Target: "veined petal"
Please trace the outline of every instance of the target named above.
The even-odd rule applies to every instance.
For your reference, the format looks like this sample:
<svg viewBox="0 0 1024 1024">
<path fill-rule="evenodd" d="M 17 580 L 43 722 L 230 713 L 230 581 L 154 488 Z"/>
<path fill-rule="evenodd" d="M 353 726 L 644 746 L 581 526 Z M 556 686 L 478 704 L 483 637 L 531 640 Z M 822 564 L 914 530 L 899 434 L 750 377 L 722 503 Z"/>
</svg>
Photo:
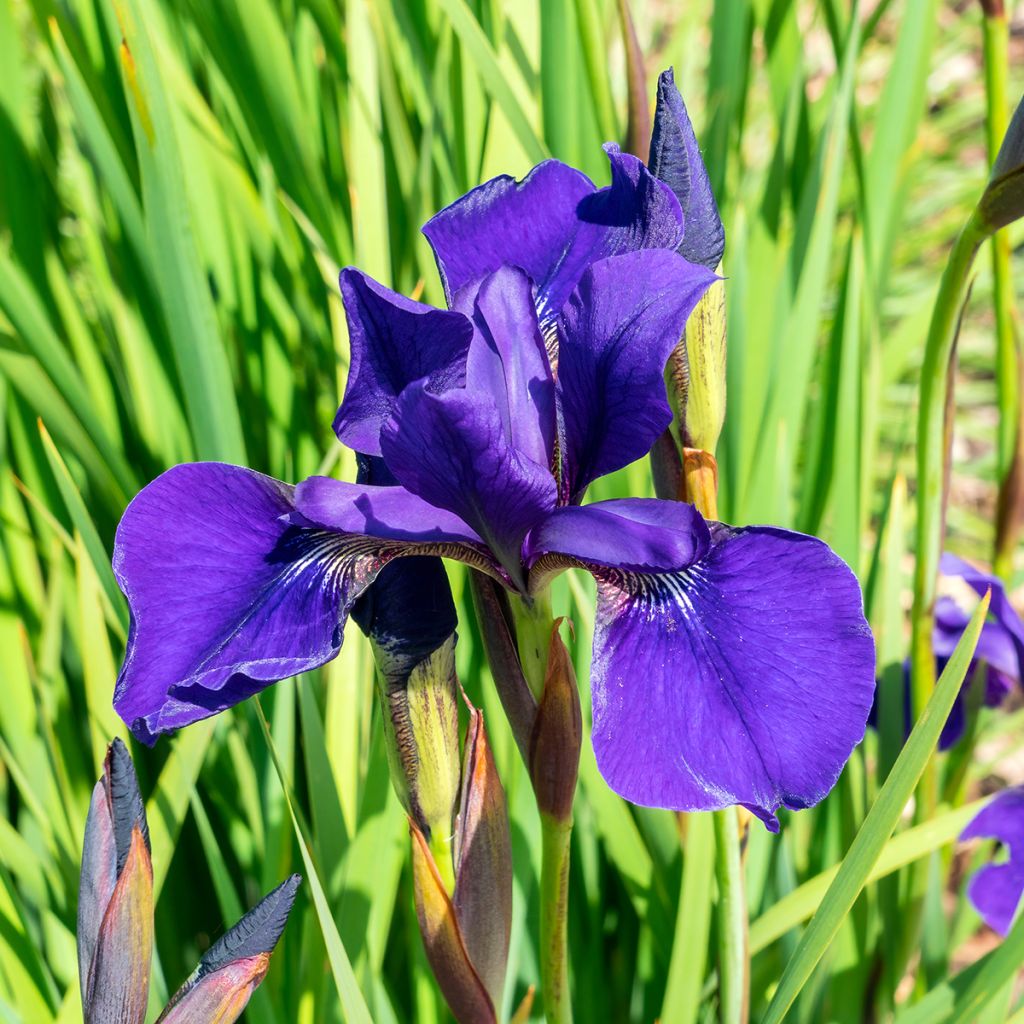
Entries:
<svg viewBox="0 0 1024 1024">
<path fill-rule="evenodd" d="M 126 510 L 115 540 L 114 570 L 131 607 L 132 621 L 125 661 L 115 691 L 115 707 L 139 739 L 152 744 L 157 735 L 209 716 L 240 702 L 270 683 L 319 666 L 334 657 L 340 648 L 343 622 L 352 605 L 386 563 L 399 556 L 446 552 L 454 546 L 482 568 L 494 570 L 485 555 L 475 553 L 473 532 L 456 519 L 396 487 L 364 487 L 332 481 L 307 487 L 310 518 L 297 514 L 293 487 L 247 469 L 212 462 L 176 466 L 143 489 Z M 324 527 L 315 520 L 319 510 L 336 525 Z"/>
<path fill-rule="evenodd" d="M 419 382 L 406 389 L 396 407 L 396 412 L 382 433 L 382 450 L 389 468 L 409 491 L 466 523 L 486 544 L 515 586 L 522 586 L 521 547 L 528 530 L 556 505 L 556 484 L 548 466 L 536 462 L 514 449 L 505 435 L 502 420 L 492 396 L 459 389 L 433 396 Z"/>
<path fill-rule="evenodd" d="M 426 379 L 428 388 L 442 390 L 463 384 L 466 358 L 473 331 L 470 322 L 459 313 L 440 310 L 408 299 L 384 287 L 355 268 L 346 268 L 340 275 L 352 356 L 344 398 L 334 421 L 334 429 L 341 441 L 359 452 L 380 456 L 380 432 L 402 390 L 415 380 Z"/>
<path fill-rule="evenodd" d="M 570 297 L 560 317 L 558 386 L 564 423 L 563 470 L 571 500 L 579 501 L 588 483 L 645 455 L 673 418 L 666 396 L 664 374 L 667 359 L 682 337 L 687 319 L 715 275 L 668 250 L 643 250 L 601 260 L 588 268 Z"/>
<path fill-rule="evenodd" d="M 513 267 L 503 267 L 486 277 L 478 288 L 472 288 L 472 309 L 467 311 L 473 322 L 475 333 L 467 361 L 466 380 L 468 390 L 487 396 L 497 409 L 505 438 L 514 449 L 540 465 L 551 466 L 556 429 L 555 387 L 544 339 L 541 333 L 534 304 L 533 284 L 524 271 Z M 461 292 L 455 301 L 468 303 L 469 296 Z"/>
<path fill-rule="evenodd" d="M 850 570 L 825 544 L 815 538 L 768 527 L 736 529 L 713 523 L 707 548 L 699 514 L 691 510 L 689 540 L 675 503 L 637 500 L 558 510 L 529 543 L 531 561 L 550 570 L 559 556 L 571 564 L 587 566 L 598 582 L 598 604 L 592 664 L 593 743 L 599 766 L 611 788 L 634 803 L 690 811 L 744 804 L 775 830 L 777 807 L 804 808 L 821 800 L 833 786 L 851 752 L 862 737 L 874 690 L 874 644 L 863 614 L 860 588 Z M 645 553 L 652 528 L 662 514 L 678 539 L 680 560 L 672 567 L 661 554 Z M 621 523 L 618 535 L 591 517 L 613 505 Z M 575 528 L 558 528 L 559 548 L 551 547 L 559 519 Z"/>
<path fill-rule="evenodd" d="M 552 323 L 588 265 L 600 258 L 644 248 L 676 248 L 682 236 L 682 214 L 672 190 L 649 173 L 641 162 L 610 144 L 605 147 L 612 164 L 612 185 L 599 190 L 581 173 L 554 160 L 536 166 L 521 183 L 505 175 L 476 188 L 433 217 L 423 229 L 434 250 L 449 302 L 459 290 L 507 264 L 523 268 L 537 285 L 537 303 L 542 329 Z"/>
<path fill-rule="evenodd" d="M 671 187 L 683 210 L 684 234 L 678 251 L 687 259 L 713 270 L 718 266 L 724 252 L 725 234 L 707 172 L 684 102 L 675 84 L 673 68 L 669 68 L 659 76 L 655 117 L 651 142 L 649 166 L 652 173 Z"/>
<path fill-rule="evenodd" d="M 961 835 L 962 840 L 974 838 L 995 838 L 1010 849 L 1006 863 L 990 864 L 980 869 L 968 885 L 968 896 L 987 925 L 1004 936 L 1008 933 L 1017 913 L 1024 890 L 1024 787 L 1014 787 L 1001 792 L 978 813 Z"/>
</svg>

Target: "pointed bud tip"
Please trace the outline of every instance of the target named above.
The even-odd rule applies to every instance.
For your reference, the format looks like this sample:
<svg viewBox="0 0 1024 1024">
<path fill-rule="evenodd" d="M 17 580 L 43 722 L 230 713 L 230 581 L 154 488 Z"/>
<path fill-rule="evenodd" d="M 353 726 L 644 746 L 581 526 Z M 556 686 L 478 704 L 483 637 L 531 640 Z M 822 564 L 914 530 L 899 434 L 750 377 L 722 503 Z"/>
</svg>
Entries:
<svg viewBox="0 0 1024 1024">
<path fill-rule="evenodd" d="M 114 829 L 117 857 L 117 872 L 122 872 L 131 847 L 133 831 L 137 826 L 145 843 L 147 852 L 151 850 L 148 824 L 133 762 L 127 747 L 120 738 L 116 738 L 109 744 L 105 760 L 103 780 L 107 793 Z"/>
<path fill-rule="evenodd" d="M 544 689 L 531 736 L 529 768 L 539 811 L 559 821 L 570 820 L 577 779 L 582 736 L 582 720 L 579 695 L 573 666 L 567 649 L 558 632 L 562 619 L 557 619 L 552 630 Z"/>
<path fill-rule="evenodd" d="M 219 969 L 234 961 L 271 953 L 279 940 L 284 929 L 302 879 L 300 875 L 294 874 L 269 893 L 234 926 L 209 948 L 200 961 L 199 975 L 203 976 Z"/>
</svg>

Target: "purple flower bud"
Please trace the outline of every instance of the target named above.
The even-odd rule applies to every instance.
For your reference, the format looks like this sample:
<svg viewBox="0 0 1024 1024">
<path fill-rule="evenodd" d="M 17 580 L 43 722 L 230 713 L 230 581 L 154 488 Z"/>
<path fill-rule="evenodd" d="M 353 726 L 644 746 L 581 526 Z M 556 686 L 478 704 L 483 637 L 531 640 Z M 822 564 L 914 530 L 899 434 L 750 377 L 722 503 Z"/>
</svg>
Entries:
<svg viewBox="0 0 1024 1024">
<path fill-rule="evenodd" d="M 294 874 L 270 893 L 212 946 L 202 958 L 198 968 L 173 997 L 158 1019 L 157 1024 L 233 1024 L 241 1014 L 254 991 L 266 974 L 272 953 L 283 931 L 302 877 Z"/>
<path fill-rule="evenodd" d="M 122 741 L 116 738 L 108 748 L 102 776 L 95 786 L 86 825 L 78 910 L 78 954 L 84 1018 L 86 1024 L 142 1024 L 147 1006 L 153 942 L 153 881 L 146 816 L 130 755 Z"/>
</svg>

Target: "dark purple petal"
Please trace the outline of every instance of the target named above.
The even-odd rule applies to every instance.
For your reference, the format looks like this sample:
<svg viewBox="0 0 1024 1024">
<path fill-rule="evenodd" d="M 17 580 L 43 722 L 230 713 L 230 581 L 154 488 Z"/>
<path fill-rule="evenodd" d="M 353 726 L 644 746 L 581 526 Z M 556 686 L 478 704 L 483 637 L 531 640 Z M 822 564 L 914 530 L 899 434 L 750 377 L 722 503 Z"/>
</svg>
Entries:
<svg viewBox="0 0 1024 1024">
<path fill-rule="evenodd" d="M 457 616 L 446 572 L 441 559 L 434 556 L 415 556 L 396 560 L 382 569 L 375 581 L 353 606 L 351 616 L 388 661 L 390 668 L 404 676 L 419 662 L 438 648 L 457 628 Z M 393 486 L 397 483 L 381 458 L 357 455 L 357 483 L 362 484 Z"/>
<path fill-rule="evenodd" d="M 504 267 L 485 278 L 478 289 L 472 289 L 472 310 L 467 310 L 476 331 L 468 356 L 466 374 L 467 389 L 477 394 L 486 394 L 497 410 L 505 437 L 514 449 L 538 464 L 551 466 L 556 428 L 555 387 L 546 347 L 537 319 L 531 281 L 523 271 L 512 267 Z M 455 303 L 463 301 L 463 292 Z"/>
<path fill-rule="evenodd" d="M 667 250 L 646 250 L 601 260 L 588 268 L 567 302 L 560 319 L 558 385 L 564 422 L 563 463 L 567 493 L 577 502 L 589 483 L 644 456 L 673 419 L 665 391 L 664 372 L 669 355 L 681 339 L 688 316 L 715 277 L 711 272 Z"/>
<path fill-rule="evenodd" d="M 681 206 L 684 218 L 683 239 L 678 251 L 689 260 L 714 270 L 721 260 L 725 245 L 725 234 L 707 172 L 684 102 L 675 84 L 673 68 L 668 68 L 659 78 L 656 109 L 650 151 L 649 167 L 652 173 L 671 187 Z"/>
<path fill-rule="evenodd" d="M 874 644 L 862 610 L 861 590 L 852 572 L 822 541 L 768 526 L 736 530 L 713 523 L 707 549 L 698 513 L 691 511 L 688 536 L 675 503 L 637 500 L 558 510 L 549 521 L 565 520 L 572 528 L 543 527 L 529 543 L 532 561 L 551 569 L 557 555 L 588 566 L 598 581 L 598 604 L 592 666 L 593 743 L 601 773 L 616 792 L 635 803 L 692 811 L 744 804 L 775 830 L 777 807 L 804 808 L 821 800 L 831 789 L 864 730 L 874 690 Z M 661 515 L 670 534 L 678 534 L 679 563 L 647 549 Z M 612 506 L 622 520 L 618 532 L 583 520 Z M 550 548 L 544 539 L 563 541 L 559 549 Z"/>
<path fill-rule="evenodd" d="M 707 523 L 693 506 L 685 503 L 628 498 L 604 501 L 585 506 L 568 506 L 557 509 L 531 532 L 524 547 L 525 562 L 530 569 L 530 590 L 537 591 L 546 586 L 554 575 L 570 565 L 589 569 L 596 565 L 605 566 L 612 557 L 618 568 L 630 573 L 656 573 L 677 570 L 702 559 L 710 550 L 711 536 Z"/>
<path fill-rule="evenodd" d="M 472 558 L 479 541 L 463 523 L 396 487 L 372 488 L 329 481 L 323 486 L 312 480 L 305 493 L 329 492 L 328 510 L 336 526 L 323 528 L 311 520 L 320 509 L 316 500 L 309 502 L 310 519 L 297 514 L 294 488 L 248 469 L 216 463 L 175 466 L 143 489 L 126 510 L 115 539 L 114 571 L 130 605 L 132 620 L 125 660 L 115 690 L 114 707 L 140 740 L 152 744 L 156 736 L 224 710 L 276 681 L 321 665 L 336 655 L 341 644 L 343 621 L 353 603 L 385 564 L 399 556 L 446 552 L 455 548 Z M 491 568 L 484 556 L 475 556 L 480 568 Z"/>
<path fill-rule="evenodd" d="M 1004 936 L 1008 933 L 1016 915 L 1024 888 L 1024 787 L 1014 787 L 1001 792 L 978 813 L 961 835 L 962 840 L 977 838 L 995 838 L 1010 849 L 1006 863 L 988 865 L 979 870 L 970 883 L 968 889 L 969 898 L 987 925 Z"/>
<path fill-rule="evenodd" d="M 554 160 L 536 166 L 521 183 L 505 175 L 485 183 L 459 199 L 432 218 L 422 229 L 433 248 L 450 303 L 457 292 L 506 264 L 523 268 L 537 285 L 537 304 L 542 327 L 552 322 L 589 264 L 601 258 L 645 248 L 677 248 L 682 235 L 682 213 L 670 188 L 652 176 L 638 159 L 607 145 L 612 167 L 612 184 L 598 191 L 583 174 Z"/>
<path fill-rule="evenodd" d="M 459 313 L 444 311 L 404 298 L 354 268 L 346 268 L 340 274 L 340 287 L 344 301 L 351 348 L 351 361 L 344 399 L 334 422 L 334 430 L 343 442 L 357 451 L 380 456 L 380 431 L 401 391 L 412 382 L 426 377 L 429 388 L 439 390 L 463 384 L 466 356 L 473 330 L 467 319 Z"/>
<path fill-rule="evenodd" d="M 457 389 L 440 395 L 431 394 L 419 383 L 406 388 L 382 434 L 383 454 L 388 467 L 411 493 L 463 520 L 481 537 L 516 585 L 522 587 L 521 546 L 527 531 L 555 506 L 556 486 L 548 466 L 534 461 L 514 449 L 504 434 L 502 419 L 492 396 Z"/>
</svg>

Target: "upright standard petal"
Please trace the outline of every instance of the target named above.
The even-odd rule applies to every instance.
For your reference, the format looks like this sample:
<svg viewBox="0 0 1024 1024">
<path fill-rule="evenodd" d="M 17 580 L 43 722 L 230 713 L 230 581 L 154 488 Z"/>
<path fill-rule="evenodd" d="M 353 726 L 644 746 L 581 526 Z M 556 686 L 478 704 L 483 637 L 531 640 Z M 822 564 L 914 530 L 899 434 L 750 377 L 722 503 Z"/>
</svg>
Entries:
<svg viewBox="0 0 1024 1024">
<path fill-rule="evenodd" d="M 671 422 L 673 416 L 666 397 L 664 371 L 670 353 L 680 341 L 688 317 L 715 275 L 667 250 L 648 250 L 612 257 L 591 265 L 570 297 L 560 318 L 558 387 L 564 425 L 562 450 L 563 486 L 572 501 L 578 502 L 591 481 L 643 457 Z"/>
<path fill-rule="evenodd" d="M 678 251 L 687 259 L 713 270 L 718 266 L 724 252 L 725 234 L 707 172 L 684 102 L 674 82 L 674 71 L 670 67 L 659 76 L 656 110 L 650 149 L 649 167 L 652 173 L 671 187 L 681 206 L 684 218 L 684 234 Z"/>
<path fill-rule="evenodd" d="M 521 183 L 507 176 L 495 178 L 460 198 L 432 218 L 423 229 L 433 248 L 450 303 L 459 290 L 507 264 L 523 268 L 537 285 L 537 304 L 542 327 L 550 325 L 589 264 L 601 258 L 644 248 L 677 248 L 682 236 L 682 212 L 670 188 L 652 176 L 640 161 L 610 145 L 606 147 L 612 166 L 612 184 L 599 190 L 581 173 L 554 160 L 537 165 Z"/>
<path fill-rule="evenodd" d="M 465 522 L 487 544 L 515 587 L 522 588 L 521 549 L 526 533 L 556 505 L 556 484 L 547 465 L 536 462 L 513 448 L 504 432 L 501 415 L 492 396 L 460 389 L 433 396 L 419 382 L 406 389 L 381 437 L 386 464 L 408 491 Z"/>
<path fill-rule="evenodd" d="M 673 503 L 638 499 L 559 509 L 528 538 L 527 555 L 536 572 L 551 573 L 559 562 L 587 567 L 598 581 L 598 605 L 592 665 L 593 743 L 601 773 L 616 792 L 635 803 L 691 811 L 743 804 L 777 830 L 777 807 L 804 808 L 821 800 L 830 790 L 864 731 L 874 687 L 874 644 L 863 614 L 860 588 L 852 572 L 822 541 L 768 526 L 737 529 L 705 522 L 693 508 Z"/>
<path fill-rule="evenodd" d="M 344 399 L 333 424 L 336 434 L 347 446 L 368 454 L 380 456 L 380 431 L 401 391 L 411 382 L 426 378 L 428 387 L 441 390 L 461 384 L 464 376 L 466 356 L 473 330 L 468 320 L 458 313 L 441 310 L 408 299 L 384 287 L 355 268 L 346 268 L 340 274 L 340 287 L 344 302 L 351 349 L 351 361 Z"/>
<path fill-rule="evenodd" d="M 1017 914 L 1024 888 L 1024 787 L 1014 787 L 1001 792 L 979 812 L 962 833 L 961 839 L 994 838 L 1009 848 L 1008 858 L 1004 863 L 990 864 L 980 869 L 968 885 L 968 896 L 987 925 L 1004 936 L 1008 933 Z"/>
<path fill-rule="evenodd" d="M 505 438 L 513 448 L 538 464 L 551 466 L 556 428 L 555 387 L 544 338 L 541 333 L 534 304 L 532 282 L 525 272 L 513 267 L 504 267 L 485 277 L 478 289 L 472 287 L 472 311 L 468 310 L 476 332 L 467 358 L 466 387 L 472 392 L 486 394 L 497 409 Z M 457 304 L 470 299 L 463 291 L 456 299 Z"/>
<path fill-rule="evenodd" d="M 294 488 L 248 469 L 211 462 L 176 466 L 144 488 L 126 510 L 115 539 L 114 570 L 132 612 L 127 652 L 115 691 L 114 707 L 141 741 L 153 744 L 157 735 L 225 710 L 273 682 L 319 666 L 334 657 L 340 648 L 344 616 L 384 565 L 399 556 L 445 552 L 454 545 L 472 559 L 476 537 L 464 524 L 396 487 L 364 487 L 332 481 L 311 487 L 312 496 L 328 495 L 327 509 L 310 500 L 313 521 L 296 512 Z M 319 510 L 338 526 L 324 526 L 314 520 Z M 474 564 L 491 571 L 491 562 L 480 555 Z"/>
</svg>

